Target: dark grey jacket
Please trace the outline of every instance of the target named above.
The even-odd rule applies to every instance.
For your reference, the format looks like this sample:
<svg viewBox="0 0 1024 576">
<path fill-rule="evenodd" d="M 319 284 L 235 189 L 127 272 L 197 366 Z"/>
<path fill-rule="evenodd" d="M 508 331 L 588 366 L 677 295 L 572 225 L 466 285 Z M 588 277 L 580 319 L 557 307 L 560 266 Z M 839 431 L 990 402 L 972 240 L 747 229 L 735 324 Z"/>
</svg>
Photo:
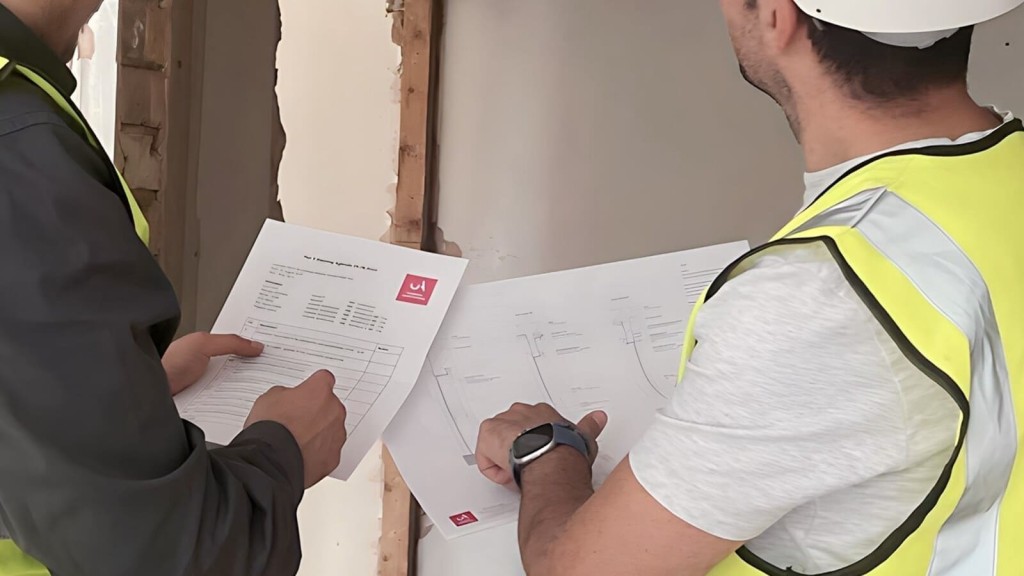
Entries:
<svg viewBox="0 0 1024 576">
<path fill-rule="evenodd" d="M 0 81 L 0 532 L 47 566 L 55 576 L 294 575 L 300 558 L 296 510 L 303 491 L 303 458 L 290 432 L 275 422 L 252 426 L 225 448 L 208 450 L 201 431 L 178 417 L 160 360 L 175 331 L 180 313 L 169 283 L 136 235 L 120 187 L 100 155 L 46 94 L 18 75 Z M 68 95 L 76 83 L 66 67 L 19 21 L 0 4 L 0 54 L 43 74 Z"/>
</svg>

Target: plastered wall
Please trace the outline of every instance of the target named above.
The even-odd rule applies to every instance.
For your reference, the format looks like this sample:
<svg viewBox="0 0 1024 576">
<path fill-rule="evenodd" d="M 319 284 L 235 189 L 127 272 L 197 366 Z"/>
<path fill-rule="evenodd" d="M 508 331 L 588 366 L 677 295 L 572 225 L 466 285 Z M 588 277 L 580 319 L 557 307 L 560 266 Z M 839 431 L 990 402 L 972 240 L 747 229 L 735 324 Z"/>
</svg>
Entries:
<svg viewBox="0 0 1024 576">
<path fill-rule="evenodd" d="M 783 118 L 772 103 L 740 79 L 717 3 L 670 0 L 516 0 L 448 0 L 443 63 L 439 221 L 447 240 L 456 242 L 471 261 L 467 281 L 484 281 L 646 255 L 735 239 L 764 240 L 799 209 L 802 187 L 800 154 Z M 1024 12 L 978 31 L 971 84 L 979 99 L 1024 113 Z M 424 576 L 521 575 L 513 525 L 503 529 L 447 542 L 429 528 L 419 547 L 420 574 Z"/>
<path fill-rule="evenodd" d="M 278 179 L 285 221 L 376 240 L 386 232 L 391 222 L 386 212 L 393 206 L 399 110 L 396 77 L 400 50 L 391 42 L 390 23 L 383 0 L 338 1 L 334 0 L 281 0 L 282 40 L 277 52 L 278 81 L 277 92 L 287 141 Z M 329 479 L 307 492 L 299 514 L 304 553 L 300 576 L 372 575 L 377 573 L 382 495 L 382 466 L 379 446 L 374 448 L 347 483 Z"/>
<path fill-rule="evenodd" d="M 802 183 L 800 153 L 775 105 L 741 81 L 716 2 L 581 0 L 545 1 L 449 0 L 444 48 L 440 158 L 441 208 L 439 221 L 447 240 L 456 242 L 471 260 L 470 280 L 494 279 L 638 256 L 738 238 L 764 239 L 799 207 Z M 1024 110 L 1024 13 L 985 27 L 977 36 L 972 86 L 980 99 Z"/>
<path fill-rule="evenodd" d="M 450 0 L 445 41 L 440 170 L 441 196 L 440 224 L 448 240 L 455 241 L 472 261 L 470 280 L 500 278 L 609 261 L 721 241 L 769 235 L 774 225 L 798 207 L 801 163 L 785 122 L 770 102 L 742 84 L 715 2 L 582 0 L 502 2 L 498 0 Z"/>
<path fill-rule="evenodd" d="M 282 0 L 284 39 L 278 51 L 279 83 L 278 89 L 287 141 L 279 178 L 281 199 L 287 221 L 374 239 L 380 238 L 391 224 L 387 212 L 393 206 L 399 112 L 396 74 L 400 50 L 390 41 L 391 20 L 386 14 L 384 0 L 335 1 L 325 0 Z"/>
</svg>

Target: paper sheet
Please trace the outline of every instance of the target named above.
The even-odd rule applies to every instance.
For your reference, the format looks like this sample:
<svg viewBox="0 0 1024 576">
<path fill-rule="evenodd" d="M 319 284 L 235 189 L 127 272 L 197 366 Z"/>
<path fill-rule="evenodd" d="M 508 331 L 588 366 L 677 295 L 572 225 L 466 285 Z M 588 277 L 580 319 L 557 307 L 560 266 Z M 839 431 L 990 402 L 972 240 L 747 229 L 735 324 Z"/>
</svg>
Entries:
<svg viewBox="0 0 1024 576">
<path fill-rule="evenodd" d="M 328 369 L 336 378 L 335 392 L 346 406 L 348 439 L 333 477 L 347 479 L 389 423 L 410 392 L 463 275 L 467 261 L 270 221 L 266 222 L 212 330 L 218 333 L 237 333 L 265 344 L 264 354 L 255 360 L 234 357 L 215 360 L 201 381 L 175 398 L 181 416 L 203 428 L 209 441 L 226 445 L 241 429 L 254 401 L 272 386 L 295 386 L 319 369 Z"/>
<path fill-rule="evenodd" d="M 601 439 L 601 452 L 595 467 L 595 481 L 600 482 L 624 458 L 674 391 L 687 320 L 697 298 L 724 267 L 748 250 L 748 243 L 742 242 L 571 271 L 461 288 L 435 341 L 414 391 L 383 436 L 400 470 L 420 504 L 447 539 L 515 521 L 518 509 L 517 491 L 492 484 L 476 470 L 474 455 L 479 423 L 518 402 L 549 403 L 574 422 L 597 408 L 607 411 L 611 420 Z"/>
</svg>

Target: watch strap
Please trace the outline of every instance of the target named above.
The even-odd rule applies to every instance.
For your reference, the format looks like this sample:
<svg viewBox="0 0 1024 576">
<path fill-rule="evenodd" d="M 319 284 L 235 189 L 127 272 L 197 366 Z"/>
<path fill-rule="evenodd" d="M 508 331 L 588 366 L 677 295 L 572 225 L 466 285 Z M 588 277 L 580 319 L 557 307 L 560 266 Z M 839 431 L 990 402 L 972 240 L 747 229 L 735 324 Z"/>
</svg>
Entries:
<svg viewBox="0 0 1024 576">
<path fill-rule="evenodd" d="M 585 437 L 572 424 L 562 423 L 551 423 L 552 429 L 552 440 L 546 447 L 542 448 L 534 459 L 524 464 L 513 463 L 512 468 L 513 476 L 517 486 L 521 487 L 521 473 L 524 468 L 544 455 L 553 451 L 560 446 L 569 446 L 577 450 L 580 454 L 589 459 L 589 446 Z"/>
</svg>

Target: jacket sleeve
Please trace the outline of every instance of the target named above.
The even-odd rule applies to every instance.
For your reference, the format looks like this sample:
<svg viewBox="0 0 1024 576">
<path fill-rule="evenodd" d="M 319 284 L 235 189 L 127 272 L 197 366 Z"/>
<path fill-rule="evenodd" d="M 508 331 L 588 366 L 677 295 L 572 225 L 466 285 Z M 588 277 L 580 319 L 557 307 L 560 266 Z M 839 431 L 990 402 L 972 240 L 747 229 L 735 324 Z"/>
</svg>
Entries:
<svg viewBox="0 0 1024 576">
<path fill-rule="evenodd" d="M 220 576 L 295 574 L 300 558 L 296 510 L 303 492 L 303 461 L 294 437 L 279 423 L 262 423 L 245 430 L 227 447 L 208 450 L 201 430 L 179 419 L 159 357 L 179 317 L 173 291 L 152 257 L 137 238 L 119 196 L 106 187 L 106 170 L 95 151 L 58 118 L 35 115 L 21 125 L 0 122 L 0 501 L 0 521 L 20 547 L 60 576 L 99 574 L 110 576 L 213 574 Z"/>
</svg>

